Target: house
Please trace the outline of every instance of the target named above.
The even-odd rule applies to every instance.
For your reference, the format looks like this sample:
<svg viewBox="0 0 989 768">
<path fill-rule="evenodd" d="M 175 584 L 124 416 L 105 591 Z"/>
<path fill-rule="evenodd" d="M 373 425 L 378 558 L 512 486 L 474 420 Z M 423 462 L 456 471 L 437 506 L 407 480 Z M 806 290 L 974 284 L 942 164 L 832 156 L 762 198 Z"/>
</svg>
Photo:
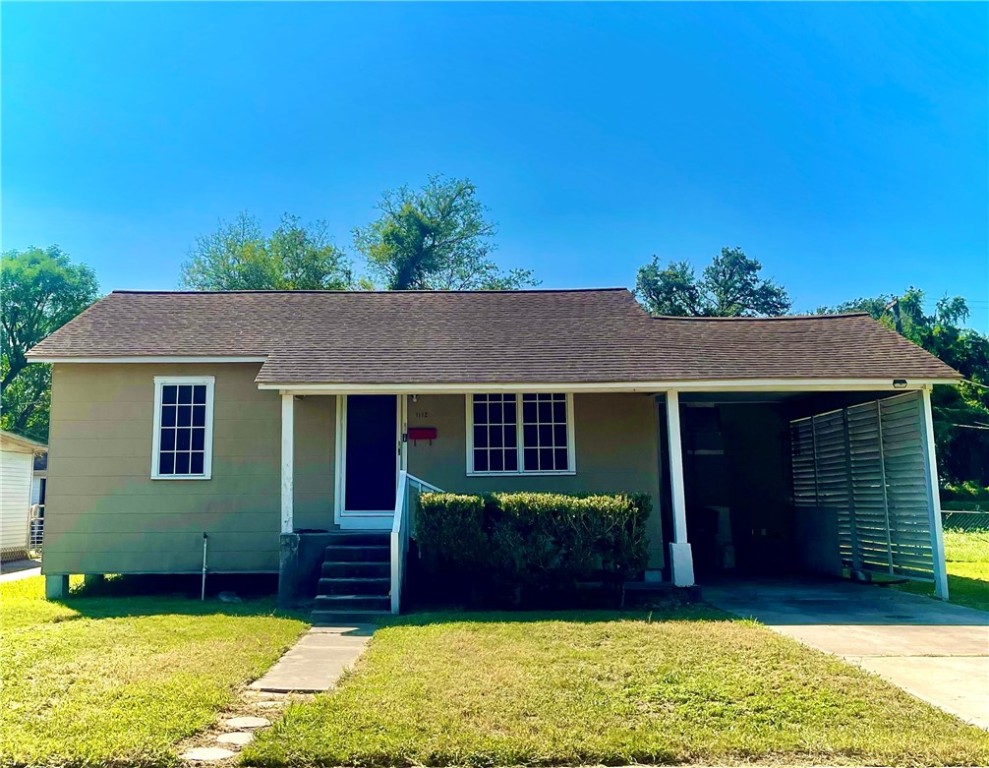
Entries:
<svg viewBox="0 0 989 768">
<path fill-rule="evenodd" d="M 28 358 L 54 364 L 44 571 L 50 596 L 65 594 L 68 573 L 200 573 L 206 533 L 209 572 L 279 572 L 281 599 L 318 589 L 325 610 L 398 610 L 416 495 L 424 488 L 465 491 L 644 492 L 652 498 L 648 577 L 690 586 L 698 575 L 813 571 L 866 577 L 872 570 L 933 580 L 941 597 L 947 594 L 930 406 L 930 388 L 957 380 L 955 370 L 863 314 L 755 319 L 652 318 L 625 289 L 497 292 L 113 292 L 39 344 Z"/>
<path fill-rule="evenodd" d="M 6 431 L 0 431 L 0 560 L 7 561 L 25 558 L 29 550 L 33 548 L 31 540 L 32 512 L 35 465 L 38 458 L 44 456 L 47 448 L 44 444 Z"/>
</svg>

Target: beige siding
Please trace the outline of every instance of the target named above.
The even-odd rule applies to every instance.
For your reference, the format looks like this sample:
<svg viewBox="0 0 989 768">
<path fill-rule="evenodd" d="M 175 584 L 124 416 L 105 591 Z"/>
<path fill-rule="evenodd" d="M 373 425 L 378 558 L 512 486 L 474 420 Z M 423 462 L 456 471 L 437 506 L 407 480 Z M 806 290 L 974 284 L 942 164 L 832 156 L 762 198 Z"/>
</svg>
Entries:
<svg viewBox="0 0 989 768">
<path fill-rule="evenodd" d="M 256 389 L 257 364 L 193 365 L 105 365 L 61 364 L 55 366 L 49 456 L 44 568 L 47 573 L 114 573 L 197 572 L 201 565 L 202 532 L 210 535 L 210 569 L 216 571 L 275 571 L 278 563 L 280 442 L 280 406 L 278 393 Z M 437 441 L 408 446 L 410 472 L 450 491 L 479 492 L 513 489 L 564 492 L 645 492 L 653 496 L 651 563 L 662 565 L 658 501 L 657 410 L 651 396 L 625 394 L 579 394 L 574 396 L 576 476 L 467 477 L 465 396 L 422 396 L 408 406 L 409 424 L 437 427 Z M 155 376 L 169 375 L 215 375 L 213 467 L 212 480 L 150 480 Z M 311 396 L 295 400 L 295 528 L 333 528 L 335 397 Z"/>
<path fill-rule="evenodd" d="M 336 398 L 331 396 L 313 396 L 295 400 L 295 467 L 294 520 L 296 528 L 328 529 L 333 526 L 335 439 L 335 408 Z"/>
<path fill-rule="evenodd" d="M 44 566 L 47 573 L 116 573 L 197 571 L 201 565 L 203 531 L 210 533 L 210 569 L 217 571 L 274 571 L 278 563 L 280 410 L 278 393 L 259 391 L 254 381 L 258 365 L 94 365 L 62 364 L 54 367 Z M 154 400 L 154 377 L 171 375 L 215 375 L 213 466 L 212 480 L 150 480 Z M 299 453 L 310 457 L 308 445 Z"/>
<path fill-rule="evenodd" d="M 639 394 L 574 394 L 574 424 L 577 474 L 561 476 L 467 476 L 466 471 L 466 404 L 464 395 L 424 395 L 408 405 L 409 426 L 436 426 L 439 436 L 431 445 L 425 440 L 408 447 L 409 472 L 447 491 L 474 493 L 517 490 L 571 493 L 607 492 L 646 492 L 653 498 L 653 510 L 650 522 L 650 562 L 653 567 L 661 567 L 663 559 L 659 506 L 658 412 L 653 397 Z"/>
</svg>

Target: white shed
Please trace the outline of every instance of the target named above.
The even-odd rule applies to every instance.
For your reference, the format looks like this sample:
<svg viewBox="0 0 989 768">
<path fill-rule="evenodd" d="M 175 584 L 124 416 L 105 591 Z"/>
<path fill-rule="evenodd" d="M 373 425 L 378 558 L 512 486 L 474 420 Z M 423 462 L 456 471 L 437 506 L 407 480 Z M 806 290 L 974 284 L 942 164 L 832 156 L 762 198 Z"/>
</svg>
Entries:
<svg viewBox="0 0 989 768">
<path fill-rule="evenodd" d="M 47 446 L 33 440 L 0 430 L 0 559 L 7 561 L 24 557 L 29 547 L 29 525 L 35 460 L 35 456 L 47 452 Z"/>
</svg>

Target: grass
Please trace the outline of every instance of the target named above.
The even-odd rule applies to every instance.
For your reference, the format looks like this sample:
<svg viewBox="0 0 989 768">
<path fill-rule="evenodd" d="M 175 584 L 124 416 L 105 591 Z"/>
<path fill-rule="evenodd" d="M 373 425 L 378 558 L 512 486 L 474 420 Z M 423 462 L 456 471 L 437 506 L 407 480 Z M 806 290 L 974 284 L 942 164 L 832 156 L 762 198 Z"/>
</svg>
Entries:
<svg viewBox="0 0 989 768">
<path fill-rule="evenodd" d="M 242 762 L 254 766 L 486 766 L 658 763 L 808 763 L 923 766 L 989 764 L 989 735 L 913 698 L 869 674 L 762 628 L 706 609 L 690 608 L 659 616 L 630 613 L 423 614 L 395 622 L 377 632 L 366 655 L 335 692 L 289 708 L 285 717 L 242 753 Z M 209 726 L 245 682 L 261 674 L 306 627 L 298 618 L 277 615 L 269 598 L 236 604 L 204 603 L 172 595 L 129 595 L 113 584 L 102 594 L 76 586 L 66 602 L 45 602 L 41 577 L 0 585 L 0 767 L 178 766 L 175 744 Z M 989 531 L 945 531 L 951 601 L 989 611 Z M 929 585 L 911 582 L 897 587 L 926 595 Z"/>
<path fill-rule="evenodd" d="M 241 753 L 244 764 L 254 766 L 437 766 L 556 765 L 703 762 L 768 762 L 888 765 L 989 765 L 989 734 L 961 722 L 858 669 L 775 634 L 757 624 L 690 607 L 650 621 L 643 614 L 439 614 L 414 616 L 378 631 L 364 657 L 336 691 L 288 709 L 284 718 Z"/>
<path fill-rule="evenodd" d="M 982 610 L 989 611 L 989 530 L 973 530 L 969 531 L 945 530 L 944 535 L 948 577 L 949 602 Z M 934 596 L 933 586 L 927 582 L 910 582 L 896 585 L 899 589 L 922 595 Z"/>
<path fill-rule="evenodd" d="M 302 632 L 306 624 L 295 618 L 276 616 L 271 600 L 248 601 L 238 604 L 205 603 L 174 596 L 123 596 L 117 595 L 87 596 L 75 586 L 76 593 L 63 603 L 44 601 L 42 576 L 0 584 L 0 766 L 171 766 L 179 763 L 173 744 L 209 726 L 242 685 L 262 673 Z"/>
</svg>

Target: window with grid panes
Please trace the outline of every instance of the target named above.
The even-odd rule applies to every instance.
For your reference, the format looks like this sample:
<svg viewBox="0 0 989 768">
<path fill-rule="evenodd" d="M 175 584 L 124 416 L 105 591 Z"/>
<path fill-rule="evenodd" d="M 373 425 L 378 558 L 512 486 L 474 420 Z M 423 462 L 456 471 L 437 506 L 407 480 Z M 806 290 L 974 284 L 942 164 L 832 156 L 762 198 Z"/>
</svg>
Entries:
<svg viewBox="0 0 989 768">
<path fill-rule="evenodd" d="M 570 417 L 568 397 L 564 393 L 510 394 L 480 394 L 471 396 L 471 465 L 467 470 L 474 473 L 542 473 L 567 472 L 572 470 L 571 454 L 572 448 L 568 421 Z"/>
<path fill-rule="evenodd" d="M 569 466 L 567 418 L 567 403 L 565 394 L 522 394 L 523 471 L 566 471 Z"/>
<path fill-rule="evenodd" d="M 473 472 L 518 472 L 517 432 L 517 396 L 513 394 L 473 395 Z"/>
<path fill-rule="evenodd" d="M 152 474 L 155 478 L 195 478 L 204 479 L 209 477 L 211 464 L 211 416 L 213 383 L 211 379 L 197 378 L 175 378 L 171 379 L 156 379 L 156 428 Z"/>
</svg>

